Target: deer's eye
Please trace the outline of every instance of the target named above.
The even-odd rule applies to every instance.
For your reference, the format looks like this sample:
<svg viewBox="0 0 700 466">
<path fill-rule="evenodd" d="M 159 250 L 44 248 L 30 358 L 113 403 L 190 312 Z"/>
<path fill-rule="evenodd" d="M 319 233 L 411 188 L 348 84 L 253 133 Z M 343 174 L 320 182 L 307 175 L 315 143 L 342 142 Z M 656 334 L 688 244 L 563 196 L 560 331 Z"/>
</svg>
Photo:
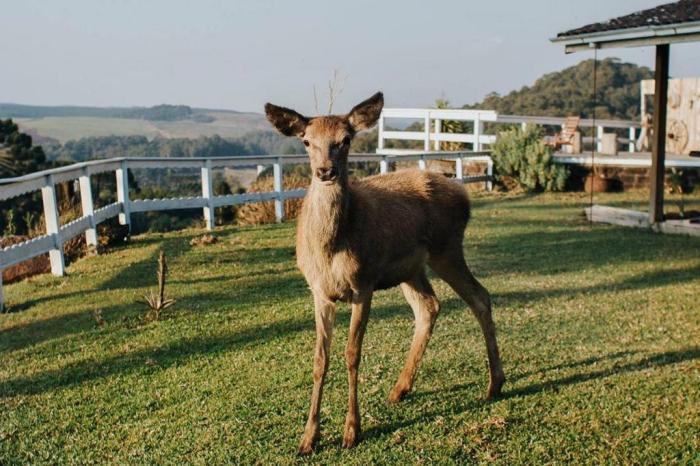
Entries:
<svg viewBox="0 0 700 466">
<path fill-rule="evenodd" d="M 306 140 L 303 140 L 303 144 L 307 147 L 309 147 L 310 144 L 308 140 L 304 139 Z"/>
<path fill-rule="evenodd" d="M 345 136 L 342 141 L 342 145 L 346 146 L 350 144 L 350 138 L 349 136 Z"/>
</svg>

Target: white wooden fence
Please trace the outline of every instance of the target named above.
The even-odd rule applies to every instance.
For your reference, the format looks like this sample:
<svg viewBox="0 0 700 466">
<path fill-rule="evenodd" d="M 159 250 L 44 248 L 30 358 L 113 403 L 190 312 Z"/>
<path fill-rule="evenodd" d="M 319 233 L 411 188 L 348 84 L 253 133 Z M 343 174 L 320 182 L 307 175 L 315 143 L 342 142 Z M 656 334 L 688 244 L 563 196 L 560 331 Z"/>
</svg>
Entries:
<svg viewBox="0 0 700 466">
<path fill-rule="evenodd" d="M 0 179 L 0 200 L 7 200 L 30 192 L 41 191 L 46 228 L 46 234 L 0 250 L 0 311 L 3 307 L 2 272 L 5 268 L 48 252 L 51 265 L 51 272 L 57 276 L 64 276 L 65 270 L 63 243 L 78 235 L 85 234 L 87 246 L 97 246 L 97 225 L 105 220 L 118 216 L 121 225 L 131 225 L 131 213 L 196 208 L 202 208 L 207 230 L 211 230 L 215 223 L 214 208 L 263 201 L 274 201 L 277 222 L 284 220 L 284 200 L 304 197 L 306 190 L 283 190 L 283 164 L 309 163 L 306 155 L 292 155 L 278 156 L 268 155 L 261 156 L 196 158 L 119 158 L 91 161 L 39 172 L 16 178 Z M 161 169 L 165 168 L 199 168 L 201 172 L 202 195 L 191 197 L 134 200 L 130 199 L 128 183 L 128 169 Z M 350 162 L 374 161 L 379 163 L 381 173 L 386 173 L 393 161 L 417 161 L 420 168 L 425 169 L 427 160 L 436 159 L 456 160 L 456 181 L 467 183 L 484 181 L 490 191 L 493 172 L 493 164 L 487 152 L 442 152 L 412 153 L 398 154 L 354 154 L 350 156 Z M 261 167 L 273 165 L 274 191 L 217 196 L 213 195 L 212 176 L 214 168 L 256 166 Z M 64 225 L 60 223 L 55 187 L 57 183 L 77 180 L 79 184 L 82 212 L 82 217 Z M 97 209 L 94 208 L 90 176 L 106 172 L 115 172 L 117 191 L 117 201 Z M 487 164 L 487 174 L 478 176 L 463 177 L 462 165 L 464 161 L 475 161 Z"/>
<path fill-rule="evenodd" d="M 532 125 L 563 126 L 566 118 L 513 115 L 499 114 L 493 110 L 405 108 L 384 108 L 378 123 L 378 152 L 386 154 L 406 152 L 405 150 L 385 149 L 386 140 L 423 141 L 423 151 L 431 151 L 431 142 L 434 150 L 440 150 L 440 142 L 458 142 L 470 144 L 474 151 L 480 151 L 487 145 L 494 144 L 497 135 L 484 133 L 484 123 Z M 582 143 L 596 143 L 597 152 L 602 151 L 602 139 L 606 129 L 627 129 L 627 137 L 618 137 L 618 142 L 627 152 L 635 152 L 636 131 L 641 125 L 637 122 L 626 120 L 581 119 L 579 125 L 583 128 L 596 128 L 595 137 L 582 137 Z M 386 119 L 398 119 L 423 121 L 423 131 L 407 131 L 387 129 Z M 472 133 L 441 133 L 442 122 L 447 120 L 472 122 Z"/>
</svg>

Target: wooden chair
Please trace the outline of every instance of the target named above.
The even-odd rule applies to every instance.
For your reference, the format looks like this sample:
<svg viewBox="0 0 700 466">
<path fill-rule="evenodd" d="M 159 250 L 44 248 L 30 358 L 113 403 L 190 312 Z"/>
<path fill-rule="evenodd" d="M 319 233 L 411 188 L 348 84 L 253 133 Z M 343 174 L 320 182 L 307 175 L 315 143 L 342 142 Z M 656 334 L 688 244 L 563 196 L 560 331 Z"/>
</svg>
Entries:
<svg viewBox="0 0 700 466">
<path fill-rule="evenodd" d="M 544 142 L 548 145 L 553 146 L 555 150 L 564 145 L 572 145 L 577 130 L 580 122 L 580 116 L 571 116 L 566 118 L 562 130 L 553 137 Z"/>
</svg>

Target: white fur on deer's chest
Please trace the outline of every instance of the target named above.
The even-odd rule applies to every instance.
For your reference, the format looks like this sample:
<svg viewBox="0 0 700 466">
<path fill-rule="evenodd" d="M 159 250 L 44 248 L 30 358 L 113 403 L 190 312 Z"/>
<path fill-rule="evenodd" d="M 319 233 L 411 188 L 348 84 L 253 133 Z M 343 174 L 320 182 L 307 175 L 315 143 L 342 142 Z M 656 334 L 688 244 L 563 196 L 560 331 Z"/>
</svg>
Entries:
<svg viewBox="0 0 700 466">
<path fill-rule="evenodd" d="M 330 255 L 300 248 L 298 252 L 298 264 L 309 285 L 313 290 L 333 299 L 347 299 L 353 292 L 359 290 L 357 263 L 348 252 L 340 252 Z"/>
</svg>

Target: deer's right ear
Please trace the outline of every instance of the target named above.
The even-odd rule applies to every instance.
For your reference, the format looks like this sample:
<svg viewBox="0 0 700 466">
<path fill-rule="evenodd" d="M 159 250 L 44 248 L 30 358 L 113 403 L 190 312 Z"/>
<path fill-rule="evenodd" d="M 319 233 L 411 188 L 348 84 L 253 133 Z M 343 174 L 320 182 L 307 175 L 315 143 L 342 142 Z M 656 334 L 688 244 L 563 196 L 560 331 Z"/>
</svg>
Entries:
<svg viewBox="0 0 700 466">
<path fill-rule="evenodd" d="M 293 110 L 268 103 L 265 106 L 265 111 L 268 121 L 281 133 L 286 136 L 294 136 L 301 137 L 303 134 L 309 122 L 309 119 Z"/>
</svg>

